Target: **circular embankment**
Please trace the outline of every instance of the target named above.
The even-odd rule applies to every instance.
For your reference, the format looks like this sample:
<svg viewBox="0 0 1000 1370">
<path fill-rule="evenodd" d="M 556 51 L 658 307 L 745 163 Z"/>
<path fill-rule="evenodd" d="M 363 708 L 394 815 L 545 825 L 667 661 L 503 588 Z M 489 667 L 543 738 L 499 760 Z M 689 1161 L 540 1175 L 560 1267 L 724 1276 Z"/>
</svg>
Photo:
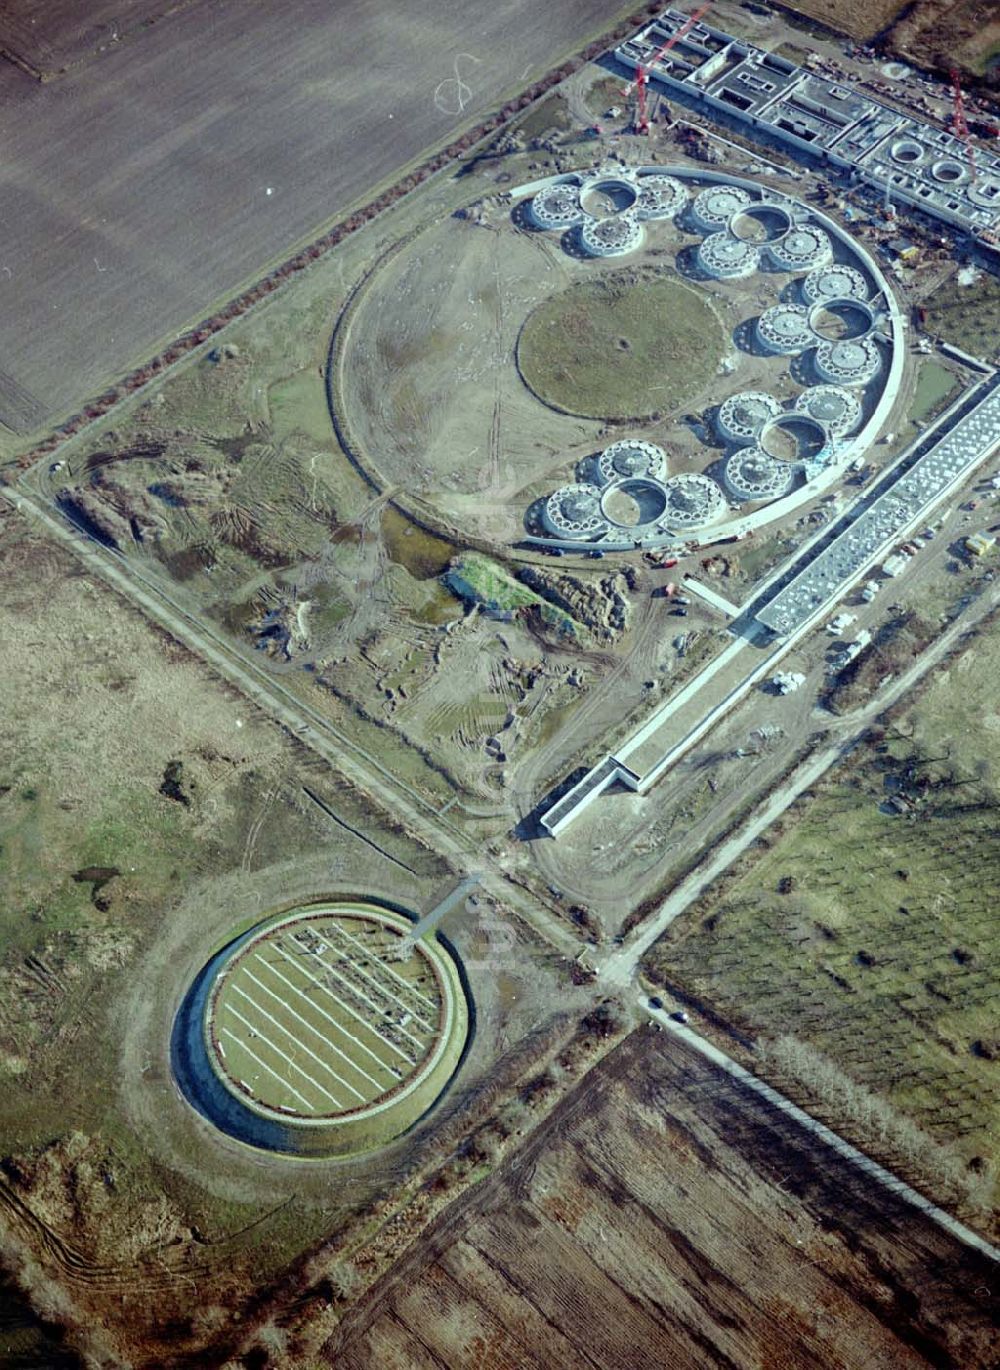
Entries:
<svg viewBox="0 0 1000 1370">
<path fill-rule="evenodd" d="M 368 902 L 336 901 L 296 908 L 253 926 L 215 954 L 194 981 L 175 1020 L 171 1055 L 178 1084 L 194 1107 L 219 1128 L 243 1142 L 262 1149 L 309 1156 L 347 1154 L 382 1146 L 409 1129 L 436 1101 L 461 1060 L 469 1029 L 469 1008 L 456 961 L 439 942 L 412 939 L 412 923 L 401 914 Z"/>
<path fill-rule="evenodd" d="M 521 377 L 536 397 L 555 410 L 584 417 L 621 419 L 640 418 L 693 401 L 713 377 L 726 350 L 726 338 L 718 318 L 706 297 L 674 277 L 625 270 L 592 282 L 578 283 L 542 303 L 527 319 L 518 338 L 517 357 Z"/>
</svg>

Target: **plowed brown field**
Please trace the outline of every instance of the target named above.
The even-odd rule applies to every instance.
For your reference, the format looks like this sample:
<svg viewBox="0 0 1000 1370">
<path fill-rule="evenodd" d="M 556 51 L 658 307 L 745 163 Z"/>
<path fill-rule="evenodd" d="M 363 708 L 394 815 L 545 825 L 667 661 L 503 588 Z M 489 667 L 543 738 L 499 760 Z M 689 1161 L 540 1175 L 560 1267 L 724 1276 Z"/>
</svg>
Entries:
<svg viewBox="0 0 1000 1370">
<path fill-rule="evenodd" d="M 607 0 L 471 0 L 460 7 L 448 0 L 393 7 L 370 0 L 298 0 L 294 6 L 217 0 L 187 5 L 55 81 L 40 84 L 11 63 L 0 61 L 0 123 L 4 225 L 0 270 L 0 424 L 30 434 L 49 417 L 71 411 L 267 269 L 432 147 L 444 144 L 615 23 L 628 10 Z M 103 16 L 110 7 L 97 0 L 75 8 Z M 59 37 L 53 25 L 44 30 L 51 45 Z"/>
<path fill-rule="evenodd" d="M 189 5 L 203 2 L 199 0 L 55 0 L 4 0 L 0 5 L 0 48 L 42 79 L 50 79 L 72 66 L 128 40 L 140 30 Z"/>
<path fill-rule="evenodd" d="M 595 1070 L 532 1141 L 451 1211 L 347 1319 L 325 1353 L 338 1370 L 480 1366 L 648 1370 L 741 1367 L 969 1367 L 990 1364 L 989 1288 L 995 1285 L 995 1267 L 948 1237 L 907 1206 L 889 1198 L 802 1131 L 674 1041 L 649 1031 L 637 1032 Z"/>
</svg>

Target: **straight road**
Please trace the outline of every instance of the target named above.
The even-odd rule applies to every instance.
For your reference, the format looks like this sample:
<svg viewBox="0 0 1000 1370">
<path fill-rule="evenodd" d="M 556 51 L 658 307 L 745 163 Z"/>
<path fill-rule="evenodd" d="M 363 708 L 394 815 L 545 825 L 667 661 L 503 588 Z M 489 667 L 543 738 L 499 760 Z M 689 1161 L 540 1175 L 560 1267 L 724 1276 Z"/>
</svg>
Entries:
<svg viewBox="0 0 1000 1370">
<path fill-rule="evenodd" d="M 673 890 L 653 916 L 642 924 L 622 946 L 600 958 L 590 957 L 601 978 L 617 987 L 625 986 L 633 976 L 640 960 L 665 931 L 761 834 L 832 766 L 848 755 L 861 740 L 870 723 L 921 682 L 935 668 L 963 634 L 1000 605 L 1000 583 L 989 594 L 985 594 L 956 619 L 907 670 L 881 690 L 863 708 L 838 720 L 830 730 L 834 739 L 820 751 L 806 759 L 796 772 L 769 798 L 731 838 L 716 849 L 711 857 Z"/>
</svg>

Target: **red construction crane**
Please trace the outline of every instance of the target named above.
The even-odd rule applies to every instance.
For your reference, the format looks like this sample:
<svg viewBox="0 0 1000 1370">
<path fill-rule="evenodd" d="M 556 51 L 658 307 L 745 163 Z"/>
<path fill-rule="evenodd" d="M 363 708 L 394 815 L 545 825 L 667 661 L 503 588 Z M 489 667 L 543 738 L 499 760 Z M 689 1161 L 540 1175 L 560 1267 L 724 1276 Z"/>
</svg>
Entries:
<svg viewBox="0 0 1000 1370">
<path fill-rule="evenodd" d="M 636 134 L 649 135 L 649 122 L 646 103 L 646 89 L 652 69 L 695 25 L 710 7 L 712 0 L 708 1 L 694 12 L 648 60 L 638 66 L 635 84 L 636 101 L 634 126 Z M 632 90 L 628 87 L 626 95 Z"/>
<path fill-rule="evenodd" d="M 965 116 L 964 107 L 964 100 L 958 71 L 954 69 L 950 72 L 952 87 L 953 103 L 953 112 L 951 126 L 951 133 L 965 143 L 967 151 L 971 178 L 974 183 L 976 176 L 975 150 Z"/>
</svg>

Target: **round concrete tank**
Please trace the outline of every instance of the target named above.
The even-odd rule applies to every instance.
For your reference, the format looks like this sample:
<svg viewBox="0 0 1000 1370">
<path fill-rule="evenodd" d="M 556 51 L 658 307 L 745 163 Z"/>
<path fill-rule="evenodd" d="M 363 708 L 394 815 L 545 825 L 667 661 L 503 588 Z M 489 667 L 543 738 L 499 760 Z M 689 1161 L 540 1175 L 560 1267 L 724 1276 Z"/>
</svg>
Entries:
<svg viewBox="0 0 1000 1370">
<path fill-rule="evenodd" d="M 637 476 L 612 481 L 603 491 L 601 497 L 601 514 L 613 528 L 628 530 L 638 538 L 656 530 L 667 508 L 667 495 L 664 483 L 647 477 Z"/>
<path fill-rule="evenodd" d="M 799 394 L 795 402 L 795 411 L 808 415 L 824 425 L 832 436 L 839 438 L 856 429 L 862 420 L 863 413 L 861 404 L 856 395 L 841 385 L 823 384 L 810 387 Z"/>
<path fill-rule="evenodd" d="M 808 310 L 799 305 L 781 303 L 764 310 L 755 323 L 755 336 L 760 345 L 769 352 L 781 355 L 794 355 L 808 347 L 815 339 L 808 322 Z"/>
<path fill-rule="evenodd" d="M 582 484 L 559 488 L 547 498 L 543 512 L 543 523 L 549 531 L 561 537 L 574 538 L 590 538 L 607 530 L 608 525 L 602 514 L 600 505 L 601 491 L 597 486 Z"/>
<path fill-rule="evenodd" d="M 868 337 L 875 329 L 875 312 L 867 302 L 853 298 L 821 300 L 809 307 L 808 316 L 809 327 L 817 338 L 825 340 L 858 340 Z"/>
<path fill-rule="evenodd" d="M 743 444 L 752 442 L 766 422 L 780 413 L 782 409 L 780 401 L 765 392 L 739 392 L 727 398 L 719 407 L 716 418 L 716 425 L 721 436 L 725 441 Z"/>
<path fill-rule="evenodd" d="M 669 219 L 674 217 L 688 201 L 688 193 L 682 182 L 670 176 L 657 174 L 642 177 L 638 182 L 638 198 L 636 204 L 636 212 L 639 219 Z"/>
<path fill-rule="evenodd" d="M 767 244 L 767 251 L 774 265 L 782 271 L 809 271 L 827 263 L 832 259 L 832 249 L 829 237 L 824 230 L 813 224 L 801 224 L 794 227 L 780 240 Z"/>
<path fill-rule="evenodd" d="M 580 239 L 583 249 L 590 255 L 598 257 L 609 257 L 625 255 L 635 250 L 641 245 L 643 238 L 642 227 L 634 213 L 627 212 L 600 219 L 587 219 L 580 230 Z"/>
<path fill-rule="evenodd" d="M 815 458 L 829 446 L 829 434 L 825 426 L 809 414 L 801 411 L 792 411 L 783 413 L 768 421 L 761 430 L 756 444 L 767 456 L 784 463 L 804 462 Z"/>
<path fill-rule="evenodd" d="M 795 467 L 771 456 L 757 445 L 739 449 L 731 454 L 725 463 L 724 478 L 727 486 L 734 496 L 741 501 L 768 501 L 780 498 L 791 490 L 795 477 Z"/>
<path fill-rule="evenodd" d="M 734 213 L 728 221 L 728 231 L 741 241 L 749 242 L 759 246 L 781 241 L 793 227 L 793 220 L 787 209 L 779 205 L 762 202 L 750 204 Z"/>
<path fill-rule="evenodd" d="M 537 227 L 546 230 L 570 228 L 584 221 L 585 216 L 580 200 L 580 189 L 577 184 L 562 183 L 543 188 L 533 197 L 529 205 L 529 216 Z"/>
<path fill-rule="evenodd" d="M 969 179 L 969 171 L 962 163 L 953 158 L 946 157 L 938 160 L 931 166 L 931 176 L 942 185 L 949 186 L 961 184 Z"/>
<path fill-rule="evenodd" d="M 835 385 L 852 386 L 864 386 L 874 379 L 881 367 L 881 357 L 874 338 L 868 337 L 858 340 L 823 341 L 817 346 L 815 354 L 815 370 L 821 380 Z"/>
<path fill-rule="evenodd" d="M 801 282 L 802 296 L 807 304 L 812 305 L 825 300 L 848 299 L 867 300 L 870 293 L 868 284 L 863 274 L 855 267 L 840 262 L 813 269 Z"/>
<path fill-rule="evenodd" d="M 898 164 L 906 166 L 915 166 L 921 163 L 925 158 L 926 152 L 922 144 L 911 138 L 903 137 L 894 140 L 890 147 L 890 155 Z"/>
<path fill-rule="evenodd" d="M 667 500 L 663 520 L 678 528 L 693 528 L 714 521 L 724 513 L 728 506 L 723 491 L 716 481 L 701 473 L 683 473 L 672 477 L 664 484 Z"/>
<path fill-rule="evenodd" d="M 629 477 L 650 477 L 661 481 L 666 476 L 667 460 L 664 450 L 655 444 L 644 441 L 627 439 L 616 442 L 604 450 L 598 460 L 597 467 L 602 484 L 606 484 Z"/>
<path fill-rule="evenodd" d="M 692 217 L 696 225 L 705 233 L 712 233 L 725 228 L 733 215 L 751 203 L 751 195 L 740 187 L 723 185 L 715 185 L 707 188 L 698 194 L 692 204 Z"/>
<path fill-rule="evenodd" d="M 696 255 L 698 265 L 707 275 L 719 279 L 733 279 L 746 277 L 758 270 L 760 262 L 760 249 L 752 244 L 734 237 L 727 231 L 712 233 L 699 244 Z"/>
</svg>

